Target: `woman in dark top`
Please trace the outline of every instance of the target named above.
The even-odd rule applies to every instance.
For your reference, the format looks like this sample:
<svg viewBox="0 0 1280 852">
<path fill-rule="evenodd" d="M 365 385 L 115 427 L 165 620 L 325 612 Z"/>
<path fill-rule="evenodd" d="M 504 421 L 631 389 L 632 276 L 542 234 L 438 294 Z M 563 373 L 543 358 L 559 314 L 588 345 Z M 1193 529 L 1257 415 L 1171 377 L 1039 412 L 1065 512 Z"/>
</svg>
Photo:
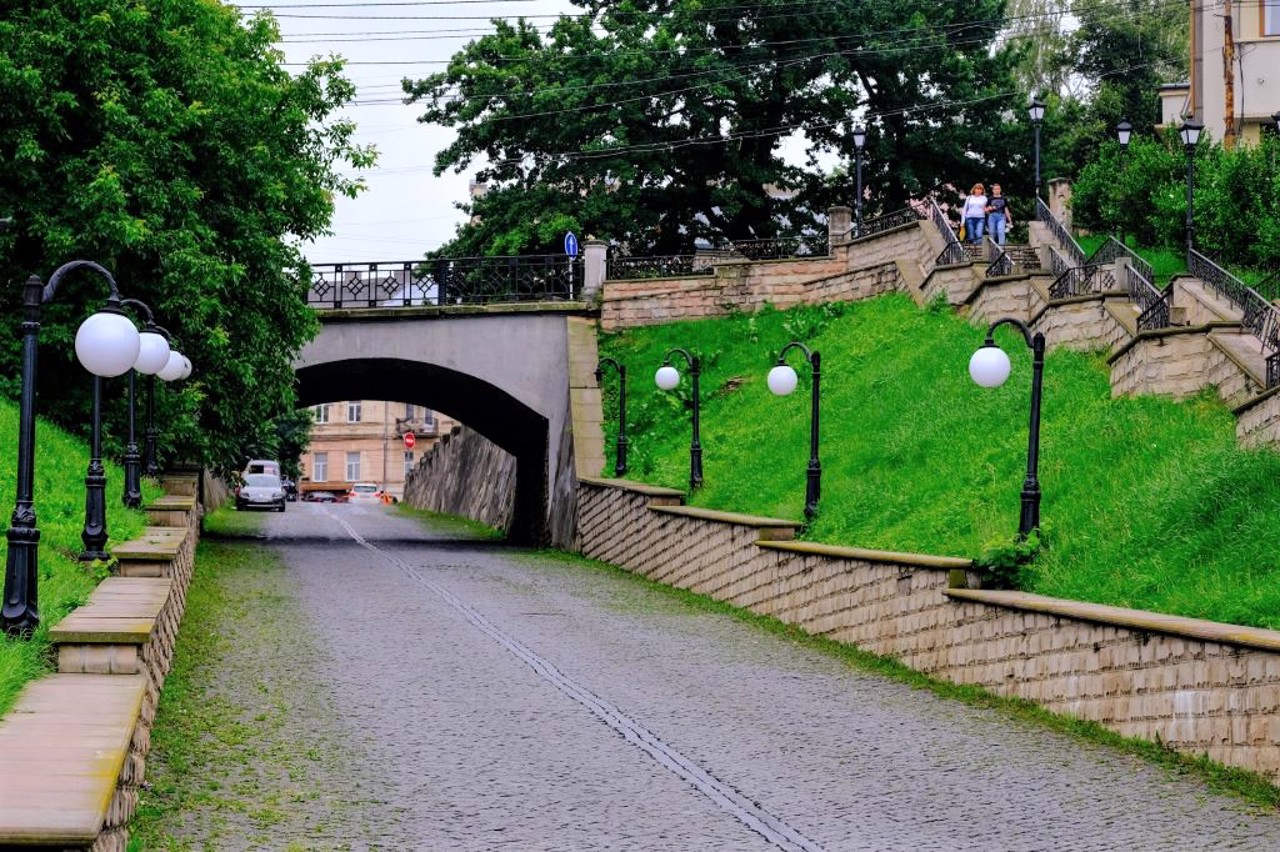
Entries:
<svg viewBox="0 0 1280 852">
<path fill-rule="evenodd" d="M 1002 194 L 1000 184 L 993 184 L 991 188 L 991 195 L 988 199 L 986 209 L 987 217 L 987 231 L 998 245 L 1004 246 L 1006 239 L 1006 230 L 1011 221 L 1011 217 L 1006 199 Z"/>
</svg>

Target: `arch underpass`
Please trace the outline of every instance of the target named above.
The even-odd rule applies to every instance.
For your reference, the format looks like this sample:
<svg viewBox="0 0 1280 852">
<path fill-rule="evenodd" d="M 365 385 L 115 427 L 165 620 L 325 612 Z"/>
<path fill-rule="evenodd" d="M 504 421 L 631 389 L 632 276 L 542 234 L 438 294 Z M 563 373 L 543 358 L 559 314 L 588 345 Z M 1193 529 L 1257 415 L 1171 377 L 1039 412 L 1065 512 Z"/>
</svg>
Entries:
<svg viewBox="0 0 1280 852">
<path fill-rule="evenodd" d="M 573 466 L 571 434 L 569 322 L 584 311 L 480 308 L 462 312 L 432 308 L 321 311 L 322 332 L 302 350 L 295 364 L 299 406 L 355 399 L 377 399 L 423 406 L 452 416 L 514 456 L 517 462 L 515 503 L 510 538 L 523 544 L 551 541 L 550 522 L 558 507 L 555 487 L 564 468 Z"/>
</svg>

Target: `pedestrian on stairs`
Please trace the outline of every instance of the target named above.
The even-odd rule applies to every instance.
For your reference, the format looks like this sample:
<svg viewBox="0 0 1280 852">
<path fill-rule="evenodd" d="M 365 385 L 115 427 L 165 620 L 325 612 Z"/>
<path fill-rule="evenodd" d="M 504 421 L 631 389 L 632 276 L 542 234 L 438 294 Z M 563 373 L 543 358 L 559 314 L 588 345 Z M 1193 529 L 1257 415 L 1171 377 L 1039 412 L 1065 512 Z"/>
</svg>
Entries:
<svg viewBox="0 0 1280 852">
<path fill-rule="evenodd" d="M 1007 202 L 1007 198 L 1002 195 L 1002 190 L 1000 184 L 993 184 L 991 188 L 991 195 L 987 201 L 986 210 L 987 230 L 998 245 L 1004 246 L 1006 241 L 1006 231 L 1011 225 L 1011 216 Z"/>
<path fill-rule="evenodd" d="M 962 217 L 964 221 L 965 237 L 970 244 L 976 245 L 981 242 L 984 230 L 984 223 L 986 218 L 988 201 L 983 183 L 975 183 L 972 188 L 970 195 L 966 197 L 962 210 Z"/>
</svg>

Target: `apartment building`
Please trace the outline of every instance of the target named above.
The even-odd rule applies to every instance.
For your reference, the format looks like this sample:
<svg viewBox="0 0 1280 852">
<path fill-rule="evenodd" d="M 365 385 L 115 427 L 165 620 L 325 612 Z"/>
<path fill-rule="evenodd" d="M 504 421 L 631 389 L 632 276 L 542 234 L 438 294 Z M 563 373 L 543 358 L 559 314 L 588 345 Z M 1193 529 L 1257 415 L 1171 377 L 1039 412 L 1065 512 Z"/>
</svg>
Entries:
<svg viewBox="0 0 1280 852">
<path fill-rule="evenodd" d="M 440 438 L 450 430 L 457 421 L 421 406 L 384 401 L 354 400 L 313 406 L 314 424 L 309 448 L 302 458 L 303 481 L 319 482 L 374 482 L 396 497 L 402 497 L 406 475 Z M 405 433 L 413 433 L 413 447 L 407 447 Z"/>
</svg>

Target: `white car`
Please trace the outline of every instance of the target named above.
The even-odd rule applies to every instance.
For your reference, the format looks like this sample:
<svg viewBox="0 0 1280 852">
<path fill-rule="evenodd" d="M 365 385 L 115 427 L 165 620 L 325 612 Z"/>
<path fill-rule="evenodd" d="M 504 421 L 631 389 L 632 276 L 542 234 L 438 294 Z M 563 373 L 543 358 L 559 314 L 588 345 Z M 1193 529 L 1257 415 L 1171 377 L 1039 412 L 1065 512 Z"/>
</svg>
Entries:
<svg viewBox="0 0 1280 852">
<path fill-rule="evenodd" d="M 366 482 L 355 482 L 348 494 L 348 500 L 353 503 L 366 502 L 381 502 L 382 493 L 377 484 Z"/>
<path fill-rule="evenodd" d="M 287 495 L 281 478 L 275 474 L 253 473 L 244 477 L 244 484 L 236 490 L 235 503 L 237 510 L 245 510 L 251 508 L 269 508 L 281 512 L 285 512 Z"/>
</svg>

